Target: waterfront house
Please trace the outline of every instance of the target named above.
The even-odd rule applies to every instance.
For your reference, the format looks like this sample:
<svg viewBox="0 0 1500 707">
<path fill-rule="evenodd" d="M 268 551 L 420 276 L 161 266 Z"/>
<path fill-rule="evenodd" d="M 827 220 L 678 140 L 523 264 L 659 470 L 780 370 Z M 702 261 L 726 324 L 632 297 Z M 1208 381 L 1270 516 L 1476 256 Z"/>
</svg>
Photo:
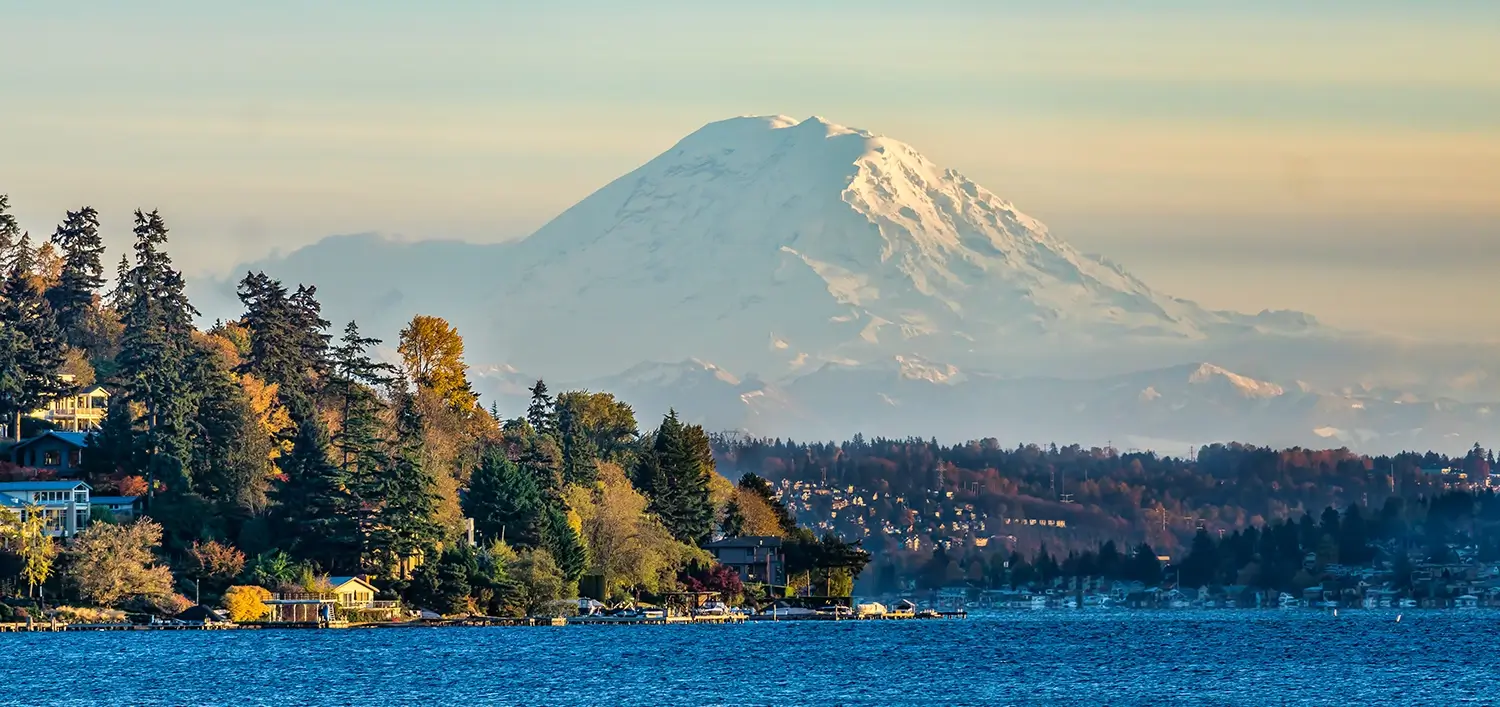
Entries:
<svg viewBox="0 0 1500 707">
<path fill-rule="evenodd" d="M 128 522 L 134 520 L 139 514 L 140 496 L 92 496 L 91 505 L 95 507 L 102 507 L 108 510 L 115 520 L 122 522 Z"/>
<path fill-rule="evenodd" d="M 342 625 L 353 616 L 362 620 L 384 620 L 395 618 L 401 611 L 400 602 L 391 600 L 374 599 L 379 590 L 364 576 L 335 576 L 327 578 L 328 589 L 312 592 L 300 591 L 282 592 L 265 601 L 272 611 L 268 623 Z"/>
<path fill-rule="evenodd" d="M 23 521 L 28 520 L 32 512 L 43 513 L 45 533 L 53 537 L 70 537 L 86 527 L 90 521 L 90 487 L 82 481 L 28 481 L 0 483 L 0 507 L 5 507 L 20 516 Z"/>
<path fill-rule="evenodd" d="M 332 588 L 332 593 L 340 606 L 352 608 L 371 608 L 375 601 L 375 597 L 379 590 L 375 587 L 363 576 L 337 576 L 327 578 Z"/>
<path fill-rule="evenodd" d="M 781 538 L 772 536 L 748 536 L 727 538 L 707 544 L 704 549 L 710 552 L 718 562 L 735 570 L 743 582 L 757 582 L 772 585 L 785 585 L 784 558 L 781 547 Z"/>
<path fill-rule="evenodd" d="M 83 455 L 90 433 L 58 431 L 52 430 L 21 441 L 10 448 L 9 453 L 11 462 L 19 466 L 52 471 L 59 476 L 74 476 L 79 473 Z"/>
</svg>

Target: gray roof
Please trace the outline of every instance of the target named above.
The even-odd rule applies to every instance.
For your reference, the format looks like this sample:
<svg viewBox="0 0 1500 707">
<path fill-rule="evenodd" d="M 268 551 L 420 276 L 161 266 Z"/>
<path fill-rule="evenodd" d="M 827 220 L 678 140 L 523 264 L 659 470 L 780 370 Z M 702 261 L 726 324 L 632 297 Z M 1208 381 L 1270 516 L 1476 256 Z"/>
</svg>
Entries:
<svg viewBox="0 0 1500 707">
<path fill-rule="evenodd" d="M 743 536 L 722 539 L 718 541 L 711 542 L 704 546 L 705 549 L 728 548 L 781 547 L 782 538 L 775 536 Z"/>
<path fill-rule="evenodd" d="M 138 500 L 140 496 L 99 496 L 95 495 L 90 498 L 92 505 L 120 505 L 131 504 Z"/>
</svg>

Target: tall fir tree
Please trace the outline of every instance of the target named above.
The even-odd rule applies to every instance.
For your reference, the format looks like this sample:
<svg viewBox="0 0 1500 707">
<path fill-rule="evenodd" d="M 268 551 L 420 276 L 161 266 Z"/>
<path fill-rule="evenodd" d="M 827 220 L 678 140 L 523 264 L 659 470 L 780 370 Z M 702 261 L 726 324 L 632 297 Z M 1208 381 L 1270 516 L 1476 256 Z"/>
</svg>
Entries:
<svg viewBox="0 0 1500 707">
<path fill-rule="evenodd" d="M 399 576 L 404 577 L 410 560 L 432 549 L 442 537 L 441 529 L 435 520 L 437 505 L 436 479 L 424 465 L 425 451 L 424 424 L 414 396 L 402 395 L 396 417 L 396 445 L 389 468 L 379 476 L 371 497 L 364 502 L 377 508 L 369 544 L 377 560 L 387 567 L 396 566 Z"/>
<path fill-rule="evenodd" d="M 192 469 L 195 489 L 200 496 L 217 502 L 219 516 L 237 525 L 266 508 L 272 469 L 270 464 L 271 442 L 260 425 L 246 392 L 234 378 L 223 356 L 215 350 L 199 347 L 190 357 L 188 386 L 198 391 L 199 400 L 193 421 Z"/>
<path fill-rule="evenodd" d="M 83 348 L 90 340 L 85 327 L 91 312 L 96 305 L 96 298 L 105 281 L 104 276 L 103 256 L 105 249 L 100 235 L 98 213 L 91 207 L 84 207 L 79 210 L 67 212 L 64 222 L 58 226 L 51 241 L 63 250 L 64 260 L 58 284 L 47 291 L 47 297 L 56 314 L 59 325 L 67 342 L 77 348 Z"/>
<path fill-rule="evenodd" d="M 570 525 L 567 510 L 555 505 L 547 509 L 544 530 L 544 547 L 552 556 L 562 570 L 566 582 L 576 584 L 588 565 L 588 558 L 586 549 L 576 530 Z"/>
<path fill-rule="evenodd" d="M 518 464 L 510 460 L 501 446 L 492 444 L 484 450 L 478 467 L 472 472 L 469 489 L 464 499 L 464 512 L 474 520 L 476 531 L 485 542 L 501 540 L 514 548 L 536 548 L 542 541 L 543 500 L 532 475 L 522 470 Z"/>
<path fill-rule="evenodd" d="M 135 261 L 120 286 L 124 309 L 120 312 L 124 326 L 120 353 L 117 357 L 118 374 L 129 400 L 139 403 L 144 410 L 142 443 L 147 461 L 148 501 L 155 496 L 158 483 L 164 483 L 169 491 L 184 491 L 191 487 L 188 463 L 190 455 L 189 418 L 196 403 L 185 381 L 193 331 L 192 318 L 197 312 L 184 296 L 185 282 L 163 249 L 169 231 L 158 212 L 135 211 Z"/>
<path fill-rule="evenodd" d="M 539 435 L 548 436 L 555 435 L 557 427 L 557 420 L 552 397 L 548 393 L 548 389 L 544 381 L 539 378 L 530 390 L 531 396 L 526 419 Z"/>
<path fill-rule="evenodd" d="M 331 460 L 328 433 L 309 400 L 294 398 L 292 416 L 298 426 L 291 451 L 279 461 L 286 479 L 274 490 L 282 543 L 295 554 L 316 561 L 325 572 L 355 572 L 362 569 L 362 544 L 357 523 L 357 503 L 344 472 Z"/>
<path fill-rule="evenodd" d="M 11 252 L 15 245 L 19 240 L 22 232 L 18 222 L 10 211 L 9 198 L 7 194 L 0 194 L 0 266 L 8 265 Z"/>
<path fill-rule="evenodd" d="M 20 439 L 21 417 L 70 390 L 59 376 L 64 357 L 64 346 L 51 309 L 34 276 L 32 254 L 27 236 L 23 233 L 14 247 L 9 269 L 0 285 L 0 418 L 12 427 L 13 439 Z"/>
<path fill-rule="evenodd" d="M 562 479 L 569 484 L 592 484 L 598 477 L 598 451 L 588 430 L 584 424 L 577 397 L 560 398 L 556 406 L 557 436 L 561 454 Z"/>
<path fill-rule="evenodd" d="M 713 473 L 712 460 L 707 437 L 700 427 L 683 425 L 674 411 L 669 412 L 653 436 L 651 449 L 642 455 L 636 474 L 637 484 L 648 497 L 648 509 L 659 517 L 667 529 L 680 541 L 691 544 L 700 544 L 707 541 L 713 529 L 714 514 L 708 488 L 709 474 Z"/>
</svg>

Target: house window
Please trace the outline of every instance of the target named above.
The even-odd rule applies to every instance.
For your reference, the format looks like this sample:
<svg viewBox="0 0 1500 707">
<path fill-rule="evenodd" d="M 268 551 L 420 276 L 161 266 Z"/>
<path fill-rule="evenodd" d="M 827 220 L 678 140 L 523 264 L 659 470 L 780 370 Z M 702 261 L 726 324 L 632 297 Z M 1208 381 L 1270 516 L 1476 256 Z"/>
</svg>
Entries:
<svg viewBox="0 0 1500 707">
<path fill-rule="evenodd" d="M 69 464 L 70 467 L 77 467 L 81 465 L 81 450 L 75 449 L 71 449 L 68 454 Z"/>
<path fill-rule="evenodd" d="M 80 490 L 74 493 L 74 499 L 76 503 L 84 504 L 88 504 L 88 492 Z"/>
<path fill-rule="evenodd" d="M 49 450 L 45 450 L 43 456 L 43 466 L 58 466 L 61 462 L 61 457 L 60 450 L 53 449 Z"/>
</svg>

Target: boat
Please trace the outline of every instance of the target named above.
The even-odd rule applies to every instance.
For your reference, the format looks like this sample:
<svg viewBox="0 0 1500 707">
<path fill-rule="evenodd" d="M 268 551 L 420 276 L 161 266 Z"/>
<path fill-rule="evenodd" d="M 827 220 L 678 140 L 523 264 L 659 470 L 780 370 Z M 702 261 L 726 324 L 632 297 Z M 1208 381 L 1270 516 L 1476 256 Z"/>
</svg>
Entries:
<svg viewBox="0 0 1500 707">
<path fill-rule="evenodd" d="M 865 602 L 857 605 L 855 611 L 858 616 L 865 617 L 882 617 L 888 614 L 888 610 L 886 606 L 878 602 Z"/>
<path fill-rule="evenodd" d="M 721 602 L 715 601 L 710 601 L 705 603 L 694 612 L 695 615 L 704 616 L 725 616 L 731 613 L 728 606 Z"/>
<path fill-rule="evenodd" d="M 819 608 L 816 613 L 827 616 L 842 617 L 848 617 L 853 615 L 853 611 L 849 607 L 836 604 L 830 604 Z"/>
</svg>

